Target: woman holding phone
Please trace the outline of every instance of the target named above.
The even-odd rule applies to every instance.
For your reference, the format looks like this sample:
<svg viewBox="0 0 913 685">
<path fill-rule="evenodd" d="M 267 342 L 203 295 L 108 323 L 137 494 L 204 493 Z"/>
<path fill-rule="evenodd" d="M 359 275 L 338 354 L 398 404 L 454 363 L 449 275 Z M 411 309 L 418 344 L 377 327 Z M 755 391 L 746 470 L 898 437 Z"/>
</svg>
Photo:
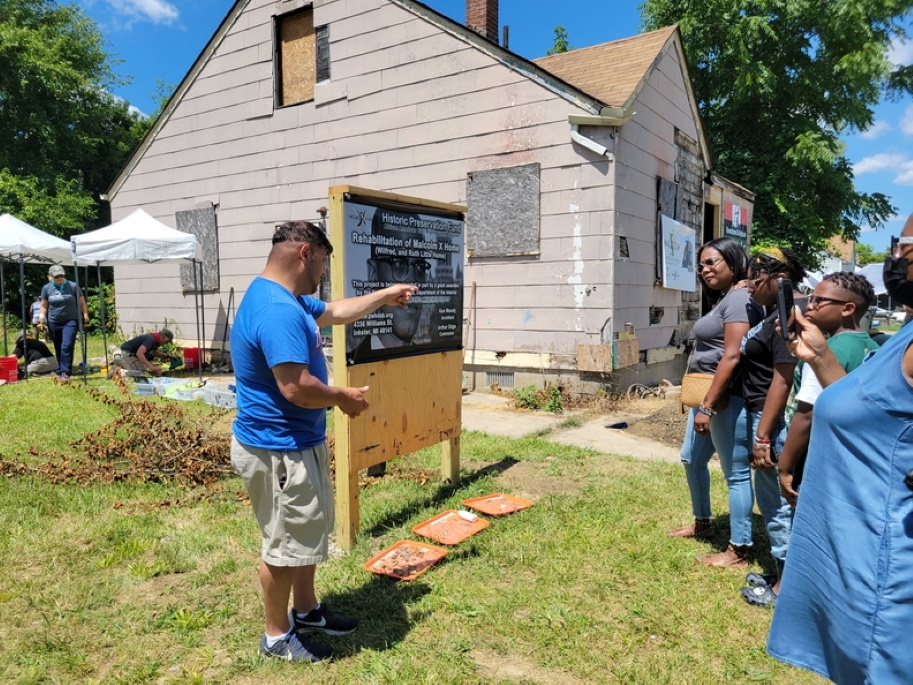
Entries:
<svg viewBox="0 0 913 685">
<path fill-rule="evenodd" d="M 751 326 L 761 319 L 759 310 L 752 304 L 747 289 L 735 287 L 747 277 L 748 258 L 740 244 L 729 238 L 720 238 L 704 244 L 698 252 L 698 263 L 706 295 L 714 307 L 694 324 L 695 347 L 688 365 L 688 372 L 714 373 L 714 380 L 700 407 L 689 410 L 685 437 L 680 454 L 690 491 L 694 522 L 669 532 L 672 537 L 695 538 L 712 538 L 709 461 L 715 450 L 720 455 L 721 465 L 729 487 L 730 526 L 731 540 L 736 541 L 737 531 L 750 527 L 752 497 L 747 465 L 744 476 L 734 473 L 731 463 L 724 458 L 731 453 L 735 433 L 734 422 L 739 415 L 740 403 L 729 399 L 729 389 L 739 364 L 741 340 Z"/>
<path fill-rule="evenodd" d="M 773 657 L 818 673 L 838 683 L 910 683 L 913 666 L 910 632 L 913 621 L 913 384 L 913 327 L 905 326 L 863 364 L 848 375 L 814 323 L 797 314 L 798 334 L 794 344 L 797 356 L 811 366 L 824 389 L 816 402 L 807 463 L 790 544 L 789 560 L 770 631 L 768 650 Z M 913 307 L 913 218 L 911 214 L 884 264 L 884 284 L 893 301 Z"/>
</svg>

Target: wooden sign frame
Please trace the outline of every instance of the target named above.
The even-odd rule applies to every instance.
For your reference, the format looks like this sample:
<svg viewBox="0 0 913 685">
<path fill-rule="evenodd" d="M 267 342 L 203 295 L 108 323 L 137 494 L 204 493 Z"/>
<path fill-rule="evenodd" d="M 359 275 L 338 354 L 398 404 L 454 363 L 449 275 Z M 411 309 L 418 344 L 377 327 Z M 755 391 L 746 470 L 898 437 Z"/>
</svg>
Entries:
<svg viewBox="0 0 913 685">
<path fill-rule="evenodd" d="M 459 467 L 462 395 L 462 350 L 450 350 L 351 365 L 345 363 L 346 326 L 334 326 L 334 384 L 341 387 L 370 387 L 366 395 L 370 408 L 353 420 L 337 408 L 334 415 L 335 437 L 336 525 L 337 542 L 345 550 L 352 549 L 360 522 L 358 474 L 360 470 L 438 443 L 442 444 L 441 473 L 445 481 L 455 484 L 459 481 Z M 347 196 L 356 196 L 404 206 L 417 213 L 423 208 L 465 214 L 466 207 L 349 186 L 330 187 L 328 220 L 330 240 L 334 247 L 330 262 L 333 300 L 346 298 L 345 252 L 347 243 L 344 209 Z"/>
</svg>

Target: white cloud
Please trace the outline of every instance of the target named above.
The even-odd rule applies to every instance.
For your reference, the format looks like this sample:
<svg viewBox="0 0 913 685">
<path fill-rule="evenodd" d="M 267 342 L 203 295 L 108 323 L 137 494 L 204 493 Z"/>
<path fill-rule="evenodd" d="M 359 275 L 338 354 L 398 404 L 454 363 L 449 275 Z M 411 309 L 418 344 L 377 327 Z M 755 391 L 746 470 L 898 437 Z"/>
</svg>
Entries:
<svg viewBox="0 0 913 685">
<path fill-rule="evenodd" d="M 913 162 L 907 162 L 901 166 L 900 173 L 894 178 L 894 182 L 896 185 L 907 186 L 913 186 Z"/>
<path fill-rule="evenodd" d="M 905 155 L 893 153 L 880 153 L 875 155 L 864 158 L 853 165 L 853 171 L 855 175 L 860 175 L 866 173 L 871 173 L 891 169 L 896 169 L 909 162 Z"/>
<path fill-rule="evenodd" d="M 179 20 L 179 10 L 172 4 L 164 0 L 105 0 L 114 13 L 129 24 L 146 21 L 156 24 L 172 25 Z"/>
<path fill-rule="evenodd" d="M 889 61 L 895 65 L 907 65 L 913 63 L 913 42 L 899 40 L 892 43 L 887 56 Z"/>
<path fill-rule="evenodd" d="M 870 128 L 859 134 L 861 138 L 868 140 L 873 140 L 877 138 L 887 131 L 891 130 L 891 125 L 882 120 L 874 121 Z"/>
<path fill-rule="evenodd" d="M 909 136 L 913 135 L 913 105 L 909 105 L 905 110 L 900 122 L 900 126 L 901 130 L 904 134 Z"/>
</svg>

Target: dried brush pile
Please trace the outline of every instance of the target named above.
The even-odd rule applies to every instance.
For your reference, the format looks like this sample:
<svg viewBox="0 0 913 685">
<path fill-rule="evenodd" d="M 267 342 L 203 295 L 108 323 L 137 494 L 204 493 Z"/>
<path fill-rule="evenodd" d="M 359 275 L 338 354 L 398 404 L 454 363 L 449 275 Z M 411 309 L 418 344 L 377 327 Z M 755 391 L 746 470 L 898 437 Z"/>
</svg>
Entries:
<svg viewBox="0 0 913 685">
<path fill-rule="evenodd" d="M 120 392 L 120 396 L 111 395 L 96 388 L 73 386 L 97 401 L 116 406 L 121 410 L 119 416 L 95 432 L 89 433 L 70 443 L 74 451 L 70 454 L 43 452 L 35 448 L 28 450 L 32 458 L 27 462 L 20 459 L 0 459 L 0 476 L 37 476 L 52 483 L 74 483 L 83 484 L 123 482 L 141 483 L 146 482 L 170 483 L 188 487 L 211 485 L 224 476 L 233 473 L 229 455 L 229 434 L 212 431 L 212 413 L 192 419 L 177 402 L 160 402 L 133 398 L 124 380 L 117 376 L 114 381 Z M 213 408 L 213 413 L 228 411 Z M 35 457 L 43 460 L 36 464 Z"/>
</svg>

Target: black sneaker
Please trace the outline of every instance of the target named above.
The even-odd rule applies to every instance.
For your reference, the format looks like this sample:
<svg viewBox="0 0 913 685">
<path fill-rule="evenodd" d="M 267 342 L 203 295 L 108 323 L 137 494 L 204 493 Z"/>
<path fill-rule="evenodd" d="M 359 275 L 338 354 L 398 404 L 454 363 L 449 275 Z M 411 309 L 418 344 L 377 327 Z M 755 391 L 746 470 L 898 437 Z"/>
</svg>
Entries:
<svg viewBox="0 0 913 685">
<path fill-rule="evenodd" d="M 777 574 L 761 574 L 753 572 L 752 573 L 748 573 L 745 579 L 747 586 L 752 587 L 771 587 L 776 584 L 777 578 Z"/>
<path fill-rule="evenodd" d="M 259 653 L 266 657 L 277 658 L 296 663 L 314 663 L 328 659 L 332 656 L 332 648 L 326 645 L 307 641 L 303 642 L 293 633 L 276 642 L 272 647 L 267 646 L 267 641 L 265 633 L 261 638 L 259 645 Z"/>
<path fill-rule="evenodd" d="M 355 619 L 335 614 L 325 605 L 319 604 L 317 608 L 313 609 L 305 617 L 299 617 L 297 613 L 293 612 L 296 631 L 300 634 L 305 634 L 319 632 L 332 635 L 346 635 L 355 631 L 358 623 Z"/>
</svg>

